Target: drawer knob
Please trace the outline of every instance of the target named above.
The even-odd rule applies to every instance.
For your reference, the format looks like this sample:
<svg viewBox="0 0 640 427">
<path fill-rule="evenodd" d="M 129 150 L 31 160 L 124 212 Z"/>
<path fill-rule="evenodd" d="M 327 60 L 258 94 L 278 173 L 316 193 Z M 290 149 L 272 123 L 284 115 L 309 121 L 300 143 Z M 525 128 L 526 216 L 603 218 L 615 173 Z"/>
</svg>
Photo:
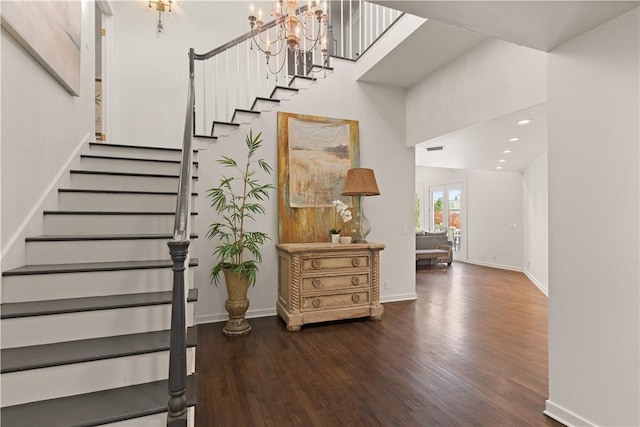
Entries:
<svg viewBox="0 0 640 427">
<path fill-rule="evenodd" d="M 312 260 L 311 264 L 313 268 L 320 268 L 320 261 L 316 259 L 315 259 L 313 260 Z"/>
<path fill-rule="evenodd" d="M 353 258 L 352 260 L 352 264 L 354 267 L 358 267 L 360 264 L 360 259 L 358 258 Z"/>
<path fill-rule="evenodd" d="M 359 294 L 353 294 L 352 296 L 352 300 L 354 303 L 358 303 L 359 302 L 361 298 Z"/>
<path fill-rule="evenodd" d="M 319 279 L 313 279 L 312 282 L 312 286 L 317 288 L 318 287 L 320 286 L 321 282 Z"/>
<path fill-rule="evenodd" d="M 358 285 L 360 282 L 360 280 L 358 276 L 353 276 L 351 280 L 351 283 L 354 285 Z"/>
<path fill-rule="evenodd" d="M 321 304 L 321 300 L 317 298 L 312 301 L 312 303 L 313 307 L 318 308 L 319 308 Z"/>
</svg>

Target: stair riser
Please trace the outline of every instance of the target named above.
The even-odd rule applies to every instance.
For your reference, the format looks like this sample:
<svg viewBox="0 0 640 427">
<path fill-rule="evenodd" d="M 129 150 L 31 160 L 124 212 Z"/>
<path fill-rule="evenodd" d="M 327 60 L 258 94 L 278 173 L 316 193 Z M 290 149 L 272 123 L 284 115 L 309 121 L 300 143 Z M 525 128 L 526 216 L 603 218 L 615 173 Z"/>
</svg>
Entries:
<svg viewBox="0 0 640 427">
<path fill-rule="evenodd" d="M 238 128 L 237 126 L 233 126 L 221 124 L 216 124 L 214 127 L 214 131 L 213 136 L 218 137 L 230 135 L 233 131 L 237 130 Z"/>
<path fill-rule="evenodd" d="M 279 103 L 260 100 L 258 100 L 255 105 L 253 109 L 257 111 L 270 111 L 279 106 Z"/>
<path fill-rule="evenodd" d="M 123 160 L 107 158 L 101 158 L 83 157 L 80 162 L 83 170 L 94 170 L 114 172 L 141 173 L 169 174 L 178 175 L 180 171 L 180 163 L 173 163 L 152 161 L 132 160 Z M 192 165 L 192 173 L 197 176 L 197 168 Z"/>
<path fill-rule="evenodd" d="M 298 92 L 284 89 L 276 89 L 273 95 L 274 98 L 281 100 L 288 100 L 294 96 Z"/>
<path fill-rule="evenodd" d="M 81 210 L 137 212 L 146 212 L 144 211 L 157 212 L 174 211 L 176 207 L 176 201 L 177 197 L 174 195 L 138 194 L 96 193 L 73 193 L 61 192 L 59 195 L 59 210 Z M 195 196 L 190 200 L 191 206 L 195 206 Z"/>
<path fill-rule="evenodd" d="M 146 191 L 169 192 L 176 192 L 178 188 L 178 178 L 136 176 L 102 175 L 94 174 L 71 173 L 71 188 L 78 189 L 107 190 Z"/>
<path fill-rule="evenodd" d="M 170 258 L 167 244 L 168 239 L 140 239 L 136 240 L 111 240 L 89 241 L 62 241 L 26 242 L 26 256 L 27 264 L 33 265 L 50 264 L 61 264 L 89 262 L 136 261 L 166 259 Z"/>
<path fill-rule="evenodd" d="M 261 117 L 257 114 L 242 112 L 236 112 L 234 120 L 235 123 L 247 124 L 252 122 L 254 118 Z"/>
<path fill-rule="evenodd" d="M 158 352 L 103 360 L 9 373 L 1 375 L 2 397 L 2 407 L 54 398 L 62 397 L 137 384 L 166 379 L 169 365 L 169 351 Z M 190 347 L 187 351 L 187 374 L 192 374 L 195 369 L 195 349 Z"/>
<path fill-rule="evenodd" d="M 146 332 L 170 329 L 170 315 L 171 307 L 168 303 L 162 305 L 104 310 L 8 319 L 3 319 L 1 323 L 2 339 L 2 348 L 8 348 L 75 340 Z M 194 303 L 187 303 L 187 319 L 193 319 Z"/>
<path fill-rule="evenodd" d="M 107 144 L 92 144 L 88 154 L 95 155 L 100 155 L 116 157 L 131 158 L 160 159 L 158 160 L 181 160 L 181 152 L 176 150 L 164 150 L 146 149 L 135 147 L 124 147 Z M 193 159 L 194 161 L 196 156 L 194 152 Z"/>
<path fill-rule="evenodd" d="M 307 89 L 315 83 L 315 81 L 307 79 L 295 78 L 290 86 L 290 87 L 298 89 L 303 90 Z"/>
<path fill-rule="evenodd" d="M 87 215 L 79 214 L 55 215 L 45 215 L 44 220 L 44 229 L 46 235 L 67 235 L 72 234 L 91 235 L 114 234 L 172 234 L 174 226 L 174 215 Z M 194 229 L 194 220 L 192 217 L 192 229 Z"/>
<path fill-rule="evenodd" d="M 157 414 L 123 421 L 115 423 L 103 424 L 102 427 L 157 427 L 166 425 L 167 417 L 167 412 Z M 187 408 L 187 427 L 195 427 L 195 412 L 194 408 Z"/>
<path fill-rule="evenodd" d="M 152 269 L 106 271 L 8 276 L 2 278 L 2 303 L 36 301 L 72 298 L 168 291 L 172 289 L 173 274 L 171 269 L 163 268 L 156 268 Z M 189 272 L 189 289 L 194 288 L 195 272 L 192 268 Z"/>
</svg>

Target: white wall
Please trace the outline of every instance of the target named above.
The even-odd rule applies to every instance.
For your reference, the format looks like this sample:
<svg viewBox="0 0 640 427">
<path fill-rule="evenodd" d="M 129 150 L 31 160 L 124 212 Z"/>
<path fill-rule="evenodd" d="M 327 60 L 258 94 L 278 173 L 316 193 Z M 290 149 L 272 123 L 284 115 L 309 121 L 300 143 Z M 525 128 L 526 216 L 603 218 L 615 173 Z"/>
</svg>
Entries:
<svg viewBox="0 0 640 427">
<path fill-rule="evenodd" d="M 406 145 L 410 146 L 476 124 L 528 108 L 546 102 L 546 53 L 495 39 L 489 39 L 432 73 L 410 90 L 407 97 L 407 138 Z"/>
<path fill-rule="evenodd" d="M 304 114 L 358 120 L 360 132 L 360 166 L 374 168 L 381 196 L 365 198 L 365 211 L 373 226 L 368 241 L 385 243 L 386 248 L 381 254 L 381 283 L 389 282 L 389 289 L 381 288 L 381 301 L 389 301 L 415 298 L 414 240 L 413 225 L 414 150 L 404 148 L 404 94 L 401 90 L 356 83 L 354 76 L 358 74 L 358 65 L 349 61 L 336 61 L 334 74 L 312 86 L 281 105 L 280 110 Z M 224 305 L 227 293 L 221 285 L 218 289 L 209 285 L 208 272 L 215 262 L 210 256 L 212 245 L 205 237 L 207 224 L 213 222 L 214 217 L 204 196 L 206 186 L 219 178 L 220 168 L 208 167 L 221 155 L 236 155 L 244 144 L 244 136 L 249 128 L 263 132 L 264 142 L 263 157 L 273 166 L 277 166 L 277 147 L 276 110 L 263 114 L 230 137 L 220 139 L 199 153 L 200 170 L 199 189 L 201 196 L 198 202 L 198 232 L 201 238 L 194 242 L 201 264 L 196 273 L 196 283 L 200 293 L 196 309 L 198 322 L 226 320 Z M 260 267 L 257 284 L 249 293 L 251 304 L 247 316 L 274 315 L 277 292 L 277 261 L 275 247 L 277 239 L 277 195 L 274 191 L 268 207 L 268 214 L 258 226 L 274 239 L 263 248 L 264 261 Z M 277 184 L 275 174 L 270 182 Z"/>
<path fill-rule="evenodd" d="M 1 139 L 2 161 L 1 176 L 2 218 L 1 243 L 3 258 L 12 242 L 22 243 L 18 235 L 25 228 L 30 217 L 43 202 L 57 176 L 62 173 L 70 158 L 83 142 L 94 136 L 94 2 L 85 0 L 82 4 L 81 62 L 81 81 L 79 97 L 73 97 L 55 80 L 3 29 L 1 42 L 2 56 L 2 87 L 1 100 L 2 120 Z M 2 268 L 8 268 L 14 265 L 6 264 Z"/>
<path fill-rule="evenodd" d="M 163 16 L 164 32 L 159 38 L 156 32 L 157 12 L 140 1 L 113 1 L 114 16 L 115 72 L 112 95 L 114 99 L 113 135 L 108 137 L 110 141 L 118 143 L 180 147 L 182 143 L 188 79 L 188 53 L 190 48 L 194 48 L 196 53 L 204 53 L 220 46 L 249 31 L 248 18 L 250 3 L 263 10 L 263 15 L 267 17 L 270 3 L 255 1 L 186 1 L 179 1 L 172 13 L 165 12 Z"/>
<path fill-rule="evenodd" d="M 547 153 L 545 152 L 531 163 L 523 173 L 523 226 L 524 252 L 523 257 L 525 274 L 548 296 L 548 166 Z"/>
<path fill-rule="evenodd" d="M 463 214 L 466 218 L 466 240 L 462 240 L 466 247 L 467 262 L 521 271 L 523 267 L 523 240 L 522 175 L 515 173 L 448 169 L 417 166 L 416 171 L 416 184 L 421 185 L 427 190 L 429 186 L 460 182 L 465 183 L 466 191 L 463 195 Z M 511 224 L 516 224 L 516 229 L 511 228 Z"/>
<path fill-rule="evenodd" d="M 575 425 L 640 426 L 640 321 L 639 186 L 640 48 L 639 13 L 636 9 L 572 40 L 552 51 L 549 58 L 549 146 L 549 397 L 546 411 Z"/>
</svg>

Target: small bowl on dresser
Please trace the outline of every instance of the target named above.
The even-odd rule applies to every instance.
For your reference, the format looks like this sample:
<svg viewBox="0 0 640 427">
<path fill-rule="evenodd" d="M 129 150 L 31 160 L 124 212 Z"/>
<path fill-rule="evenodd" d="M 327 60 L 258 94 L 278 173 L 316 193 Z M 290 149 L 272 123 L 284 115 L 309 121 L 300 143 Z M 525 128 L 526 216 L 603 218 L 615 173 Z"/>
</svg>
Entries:
<svg viewBox="0 0 640 427">
<path fill-rule="evenodd" d="M 350 244 L 352 239 L 352 237 L 345 236 L 341 236 L 340 239 L 340 243 L 343 244 Z"/>
</svg>

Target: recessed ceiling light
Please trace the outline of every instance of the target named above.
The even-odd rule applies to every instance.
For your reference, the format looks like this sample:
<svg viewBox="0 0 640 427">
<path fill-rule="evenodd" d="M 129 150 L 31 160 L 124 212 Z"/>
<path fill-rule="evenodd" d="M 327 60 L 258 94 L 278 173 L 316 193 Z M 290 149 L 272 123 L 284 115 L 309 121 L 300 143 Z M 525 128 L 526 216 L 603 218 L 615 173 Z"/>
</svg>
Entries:
<svg viewBox="0 0 640 427">
<path fill-rule="evenodd" d="M 519 141 L 521 139 L 518 137 L 511 137 L 513 138 L 509 138 L 508 141 L 513 142 Z"/>
<path fill-rule="evenodd" d="M 534 120 L 530 119 L 522 119 L 517 122 L 517 124 L 521 125 L 525 125 L 530 123 Z"/>
<path fill-rule="evenodd" d="M 499 163 L 503 163 L 507 161 L 504 159 L 499 159 L 498 161 Z"/>
<path fill-rule="evenodd" d="M 503 153 L 506 154 L 510 153 L 513 151 L 506 149 L 508 150 L 503 150 Z"/>
<path fill-rule="evenodd" d="M 503 169 L 503 167 L 501 166 L 497 166 L 496 169 L 499 170 Z"/>
</svg>

